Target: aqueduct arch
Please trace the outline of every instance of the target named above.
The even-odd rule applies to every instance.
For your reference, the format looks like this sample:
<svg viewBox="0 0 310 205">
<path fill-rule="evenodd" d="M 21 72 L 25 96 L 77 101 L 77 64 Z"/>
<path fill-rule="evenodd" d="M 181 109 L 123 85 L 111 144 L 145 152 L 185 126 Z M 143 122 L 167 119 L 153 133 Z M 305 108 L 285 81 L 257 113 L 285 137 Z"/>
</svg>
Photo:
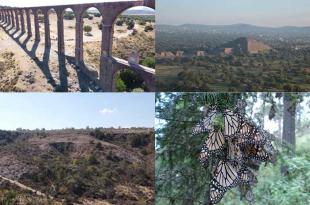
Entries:
<svg viewBox="0 0 310 205">
<path fill-rule="evenodd" d="M 18 32 L 21 28 L 23 34 L 25 31 L 25 21 L 27 24 L 27 34 L 30 38 L 33 35 L 32 30 L 32 25 L 35 29 L 35 41 L 39 42 L 41 39 L 39 25 L 38 11 L 41 10 L 44 16 L 44 24 L 45 34 L 44 38 L 46 47 L 50 47 L 51 43 L 49 22 L 48 13 L 50 9 L 55 9 L 57 16 L 58 51 L 58 53 L 65 54 L 63 14 L 67 8 L 71 8 L 74 13 L 76 21 L 75 34 L 75 63 L 77 67 L 84 67 L 83 56 L 83 13 L 89 8 L 93 7 L 97 8 L 102 15 L 102 30 L 101 50 L 99 78 L 94 79 L 104 91 L 113 91 L 114 87 L 114 74 L 125 67 L 139 73 L 146 83 L 149 91 L 155 91 L 155 70 L 136 64 L 132 64 L 125 60 L 114 58 L 112 55 L 113 31 L 114 20 L 124 11 L 132 7 L 141 6 L 149 7 L 155 9 L 155 0 L 127 0 L 129 1 L 114 2 L 92 3 L 83 4 L 63 5 L 39 7 L 18 8 L 14 7 L 0 7 L 0 18 L 1 26 L 6 30 L 8 27 L 15 28 Z M 31 22 L 30 15 L 34 15 L 34 26 Z M 23 10 L 26 14 L 26 22 L 23 18 Z M 19 21 L 18 25 L 15 24 Z"/>
</svg>

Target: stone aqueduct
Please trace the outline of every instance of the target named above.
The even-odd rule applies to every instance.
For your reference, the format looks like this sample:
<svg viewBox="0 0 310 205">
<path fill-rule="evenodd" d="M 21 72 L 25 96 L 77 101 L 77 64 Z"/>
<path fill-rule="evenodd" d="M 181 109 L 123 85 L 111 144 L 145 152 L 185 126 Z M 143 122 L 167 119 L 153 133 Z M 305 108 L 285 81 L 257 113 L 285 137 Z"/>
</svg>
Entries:
<svg viewBox="0 0 310 205">
<path fill-rule="evenodd" d="M 41 38 L 39 28 L 39 23 L 38 12 L 40 11 L 44 14 L 45 47 L 51 47 L 49 12 L 53 8 L 57 15 L 58 49 L 58 53 L 65 56 L 64 27 L 64 14 L 67 9 L 72 9 L 74 13 L 76 21 L 75 32 L 75 64 L 91 78 L 96 81 L 101 88 L 105 91 L 115 91 L 115 81 L 117 71 L 126 68 L 130 69 L 142 76 L 149 91 L 155 91 L 155 70 L 135 63 L 131 63 L 125 60 L 119 59 L 112 56 L 112 50 L 114 23 L 118 16 L 124 11 L 130 8 L 138 6 L 143 6 L 155 9 L 155 0 L 127 0 L 129 1 L 112 2 L 94 3 L 67 5 L 48 6 L 40 7 L 27 7 L 23 8 L 9 7 L 0 7 L 0 18 L 1 26 L 6 27 L 10 26 L 23 34 L 27 34 L 29 37 L 33 36 L 32 29 L 32 25 L 35 29 L 34 37 L 36 42 L 40 42 Z M 98 9 L 102 16 L 102 34 L 101 47 L 100 70 L 96 77 L 90 75 L 84 65 L 83 52 L 83 13 L 88 9 L 93 7 Z M 31 24 L 31 15 L 34 15 L 34 25 Z"/>
</svg>

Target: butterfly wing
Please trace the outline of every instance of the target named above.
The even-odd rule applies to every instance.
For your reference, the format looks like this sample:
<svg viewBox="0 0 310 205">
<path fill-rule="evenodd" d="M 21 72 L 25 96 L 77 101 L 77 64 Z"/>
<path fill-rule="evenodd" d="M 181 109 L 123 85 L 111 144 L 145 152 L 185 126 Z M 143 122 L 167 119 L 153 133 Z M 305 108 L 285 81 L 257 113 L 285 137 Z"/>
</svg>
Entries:
<svg viewBox="0 0 310 205">
<path fill-rule="evenodd" d="M 240 180 L 241 183 L 244 184 L 252 185 L 257 182 L 257 180 L 255 176 L 252 171 L 251 171 L 248 169 L 244 167 L 242 168 L 238 171 L 238 176 Z"/>
<path fill-rule="evenodd" d="M 246 145 L 241 147 L 242 150 L 244 154 L 244 159 L 252 159 L 260 161 L 268 161 L 270 157 L 269 156 L 269 155 L 264 149 L 262 146 L 254 144 L 248 144 Z"/>
<path fill-rule="evenodd" d="M 229 110 L 226 110 L 224 114 L 224 136 L 228 138 L 230 138 L 234 135 L 238 133 L 240 129 L 240 118 L 238 114 L 233 112 Z"/>
<path fill-rule="evenodd" d="M 227 189 L 225 189 L 222 187 L 218 185 L 219 184 L 215 182 L 217 181 L 212 180 L 210 186 L 210 200 L 212 204 L 216 204 L 217 203 L 221 200 L 225 193 L 226 193 Z"/>
<path fill-rule="evenodd" d="M 201 151 L 199 157 L 200 164 L 201 162 L 203 165 L 207 165 L 209 156 L 209 153 L 205 146 L 204 146 Z"/>
<path fill-rule="evenodd" d="M 221 186 L 226 189 L 231 188 L 237 185 L 238 181 L 238 174 L 236 169 L 232 164 L 227 161 L 220 161 L 215 171 L 215 173 L 213 179 L 214 180 Z"/>
<path fill-rule="evenodd" d="M 213 121 L 216 115 L 216 110 L 211 110 L 207 112 L 206 117 L 205 117 L 198 123 L 196 125 L 193 129 L 192 131 L 192 135 L 195 135 L 203 133 L 208 132 L 213 128 Z"/>
<path fill-rule="evenodd" d="M 204 146 L 203 146 L 199 157 L 199 161 L 203 164 L 205 165 L 207 162 L 209 155 L 213 153 L 218 153 L 223 147 L 225 143 L 225 139 L 221 131 L 212 131 L 209 136 L 207 140 L 205 142 Z"/>
<path fill-rule="evenodd" d="M 225 139 L 221 131 L 214 131 L 212 132 L 211 132 L 208 139 L 206 140 L 205 144 L 209 151 L 211 152 L 216 151 L 223 148 L 223 147 L 225 143 Z"/>
</svg>

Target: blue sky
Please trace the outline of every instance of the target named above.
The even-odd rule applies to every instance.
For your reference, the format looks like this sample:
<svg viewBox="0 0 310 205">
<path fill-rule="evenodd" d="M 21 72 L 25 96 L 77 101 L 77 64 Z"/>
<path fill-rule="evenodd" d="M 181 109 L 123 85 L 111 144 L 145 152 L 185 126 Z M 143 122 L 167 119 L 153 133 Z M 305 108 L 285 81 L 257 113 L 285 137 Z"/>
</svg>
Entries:
<svg viewBox="0 0 310 205">
<path fill-rule="evenodd" d="M 264 26 L 268 26 L 275 27 L 291 25 L 296 26 L 310 26 L 310 0 L 156 0 L 156 14 L 158 24 L 169 24 L 176 25 L 188 23 L 215 25 L 226 25 L 230 24 L 243 23 Z"/>
<path fill-rule="evenodd" d="M 154 127 L 154 108 L 155 106 L 154 93 L 129 94 L 121 93 L 108 93 L 86 94 L 88 93 L 65 94 L 57 93 L 53 94 L 49 93 L 45 94 L 35 93 L 0 93 L 0 129 L 9 130 L 15 130 L 16 128 L 33 129 L 39 128 L 54 129 L 70 127 L 83 128 L 87 126 L 94 127 L 131 127 L 133 126 L 138 127 L 142 126 L 147 127 Z"/>
</svg>

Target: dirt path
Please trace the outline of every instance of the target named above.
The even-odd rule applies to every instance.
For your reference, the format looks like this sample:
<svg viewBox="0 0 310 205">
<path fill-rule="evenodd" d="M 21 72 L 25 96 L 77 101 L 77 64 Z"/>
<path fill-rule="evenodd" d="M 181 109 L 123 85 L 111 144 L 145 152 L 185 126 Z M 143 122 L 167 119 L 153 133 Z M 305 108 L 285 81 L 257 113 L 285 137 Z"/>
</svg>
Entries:
<svg viewBox="0 0 310 205">
<path fill-rule="evenodd" d="M 8 182 L 17 186 L 23 190 L 32 192 L 33 193 L 39 196 L 46 197 L 47 197 L 47 195 L 39 191 L 33 189 L 29 187 L 18 182 L 7 178 L 0 175 L 0 179 L 2 179 Z M 49 198 L 53 199 L 52 198 L 52 197 L 49 196 Z"/>
</svg>

